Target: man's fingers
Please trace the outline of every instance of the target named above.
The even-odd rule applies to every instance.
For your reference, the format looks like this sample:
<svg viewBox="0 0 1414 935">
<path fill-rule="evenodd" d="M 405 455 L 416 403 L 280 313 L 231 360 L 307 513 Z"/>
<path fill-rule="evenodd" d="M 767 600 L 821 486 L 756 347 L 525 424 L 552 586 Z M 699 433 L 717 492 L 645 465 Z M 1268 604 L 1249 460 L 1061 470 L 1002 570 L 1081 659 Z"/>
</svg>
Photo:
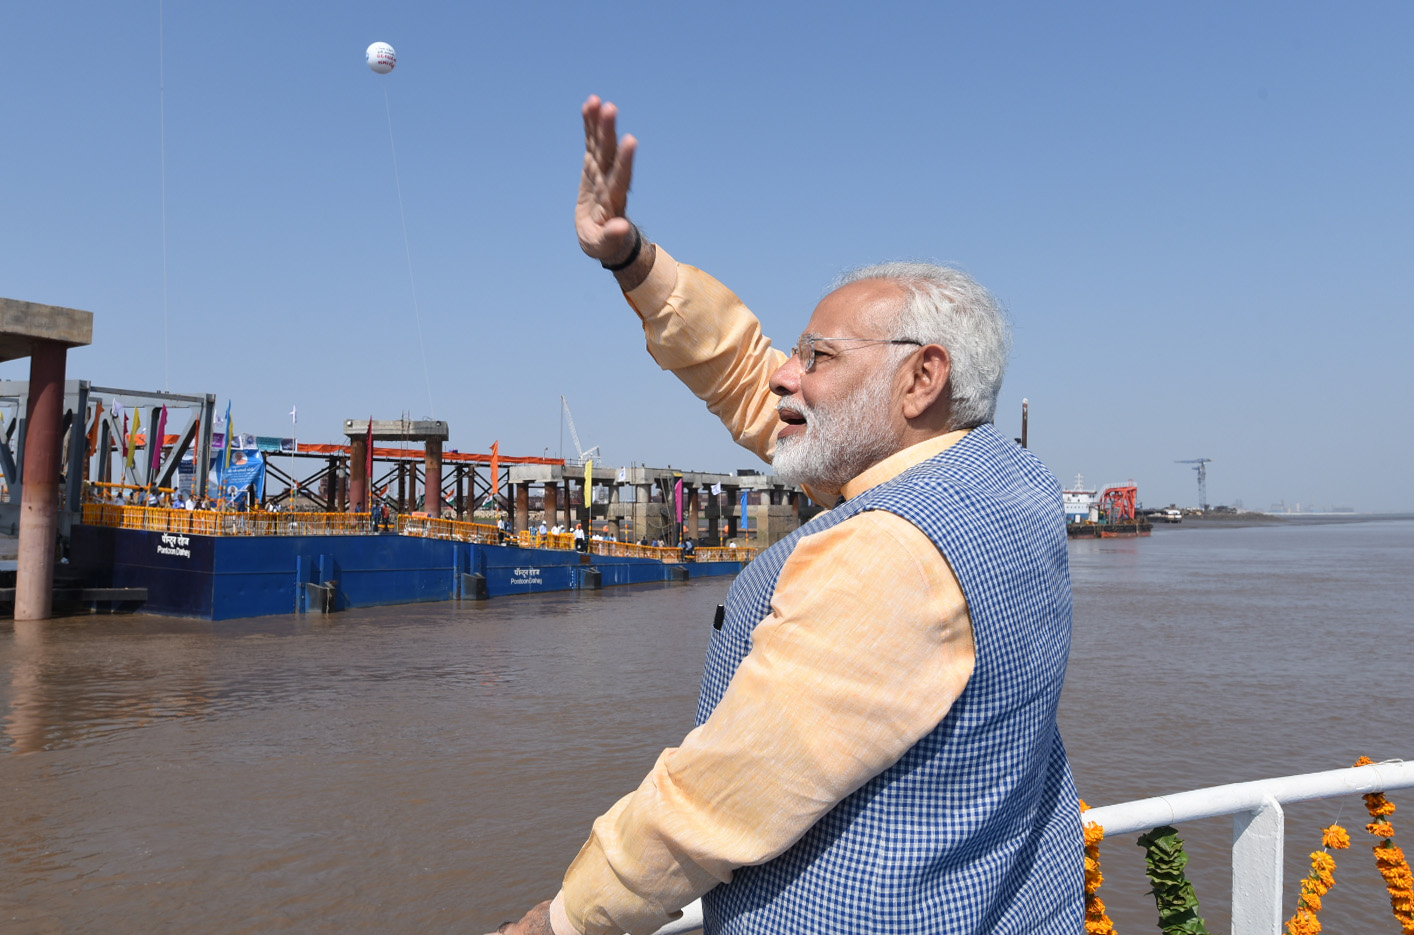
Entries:
<svg viewBox="0 0 1414 935">
<path fill-rule="evenodd" d="M 631 186 L 634 158 L 636 153 L 637 139 L 631 135 L 626 135 L 618 149 L 618 157 L 611 175 L 610 186 L 615 200 L 615 204 L 621 208 L 626 202 L 626 196 Z"/>
<path fill-rule="evenodd" d="M 613 163 L 617 146 L 616 127 L 617 107 L 611 102 L 604 102 L 599 110 L 599 147 L 600 165 L 607 172 Z"/>
<path fill-rule="evenodd" d="M 582 107 L 583 122 L 585 131 L 586 151 L 590 152 L 594 151 L 597 134 L 598 115 L 601 102 L 597 95 L 591 95 L 586 101 Z"/>
</svg>

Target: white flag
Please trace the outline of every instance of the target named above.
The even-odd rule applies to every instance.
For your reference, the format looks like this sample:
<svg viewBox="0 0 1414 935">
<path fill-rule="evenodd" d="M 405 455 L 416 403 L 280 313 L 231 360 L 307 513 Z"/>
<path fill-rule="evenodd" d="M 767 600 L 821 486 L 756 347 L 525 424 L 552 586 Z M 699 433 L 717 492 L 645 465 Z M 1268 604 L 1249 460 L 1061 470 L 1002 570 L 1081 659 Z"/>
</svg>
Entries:
<svg viewBox="0 0 1414 935">
<path fill-rule="evenodd" d="M 711 488 L 712 495 L 720 495 L 722 492 L 722 488 L 720 483 L 714 483 Z"/>
</svg>

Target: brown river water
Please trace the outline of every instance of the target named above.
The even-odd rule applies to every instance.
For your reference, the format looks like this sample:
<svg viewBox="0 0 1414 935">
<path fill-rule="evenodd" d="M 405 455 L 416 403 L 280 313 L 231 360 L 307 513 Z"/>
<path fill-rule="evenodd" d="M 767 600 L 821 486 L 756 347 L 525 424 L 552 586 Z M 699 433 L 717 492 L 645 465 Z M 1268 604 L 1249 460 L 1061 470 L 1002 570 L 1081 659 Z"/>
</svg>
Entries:
<svg viewBox="0 0 1414 935">
<path fill-rule="evenodd" d="M 690 728 L 713 611 L 731 582 L 710 579 L 691 583 L 352 611 L 328 617 L 276 617 L 219 623 L 149 617 L 83 617 L 25 625 L 0 620 L 0 933 L 473 933 L 485 932 L 552 893 L 596 815 L 634 786 L 658 753 Z M 1070 548 L 1076 603 L 1074 644 L 1062 709 L 1062 728 L 1081 793 L 1092 806 L 1225 783 L 1344 767 L 1364 753 L 1378 760 L 1414 755 L 1410 673 L 1414 586 L 1414 520 L 1329 524 L 1157 529 L 1152 539 L 1074 542 Z M 1352 832 L 1321 918 L 1332 933 L 1398 932 L 1374 864 L 1358 796 L 1287 807 L 1287 912 L 1323 825 L 1337 819 Z M 1230 819 L 1185 824 L 1192 878 L 1211 932 L 1228 931 Z M 1132 834 L 1104 842 L 1105 897 L 1120 933 L 1154 931 L 1155 913 Z M 1392 794 L 1399 840 L 1414 855 L 1414 790 Z"/>
</svg>

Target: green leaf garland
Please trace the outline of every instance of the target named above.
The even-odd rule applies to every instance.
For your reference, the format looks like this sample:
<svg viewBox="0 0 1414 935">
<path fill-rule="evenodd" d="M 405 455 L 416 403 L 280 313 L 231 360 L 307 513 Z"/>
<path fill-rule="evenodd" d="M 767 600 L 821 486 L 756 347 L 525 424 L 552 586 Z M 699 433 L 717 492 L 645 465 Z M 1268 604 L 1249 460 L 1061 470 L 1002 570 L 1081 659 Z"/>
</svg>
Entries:
<svg viewBox="0 0 1414 935">
<path fill-rule="evenodd" d="M 1189 859 L 1176 830 L 1170 826 L 1161 826 L 1140 837 L 1137 843 L 1146 850 L 1146 871 L 1159 915 L 1158 925 L 1163 935 L 1209 935 L 1204 919 L 1198 914 L 1199 903 L 1194 890 L 1183 871 Z"/>
</svg>

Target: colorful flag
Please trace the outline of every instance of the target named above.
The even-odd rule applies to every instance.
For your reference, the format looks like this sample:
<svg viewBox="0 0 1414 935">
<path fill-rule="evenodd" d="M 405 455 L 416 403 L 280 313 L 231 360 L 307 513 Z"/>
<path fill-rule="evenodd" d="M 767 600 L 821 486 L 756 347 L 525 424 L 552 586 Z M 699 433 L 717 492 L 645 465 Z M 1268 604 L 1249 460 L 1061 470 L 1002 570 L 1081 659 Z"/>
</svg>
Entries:
<svg viewBox="0 0 1414 935">
<path fill-rule="evenodd" d="M 588 459 L 585 464 L 585 474 L 583 494 L 584 494 L 584 504 L 587 511 L 592 511 L 592 477 L 593 459 Z M 590 517 L 592 520 L 592 512 Z"/>
<path fill-rule="evenodd" d="M 133 410 L 133 418 L 131 432 L 128 441 L 125 463 L 126 470 L 131 473 L 134 468 L 139 429 L 141 425 L 141 408 Z"/>
<path fill-rule="evenodd" d="M 223 475 L 229 470 L 231 454 L 234 440 L 233 426 L 231 412 L 231 402 L 229 399 L 225 419 L 225 439 L 224 452 Z"/>
<path fill-rule="evenodd" d="M 165 440 L 165 430 L 169 411 L 164 403 L 154 434 L 156 442 L 150 446 L 151 450 L 149 470 L 149 479 L 155 479 L 161 463 L 162 452 Z"/>
<path fill-rule="evenodd" d="M 740 513 L 741 519 L 740 528 L 743 532 L 749 528 L 749 514 L 748 505 L 749 491 L 743 490 L 740 496 Z"/>
<path fill-rule="evenodd" d="M 499 442 L 498 440 L 493 443 L 491 451 L 490 469 L 491 477 L 491 493 L 493 503 L 499 504 Z"/>
<path fill-rule="evenodd" d="M 675 483 L 676 522 L 682 523 L 684 518 L 683 507 L 683 482 L 680 476 Z"/>
<path fill-rule="evenodd" d="M 374 460 L 372 418 L 370 413 L 366 431 L 365 446 L 366 450 L 365 457 L 365 490 L 371 491 L 373 480 L 373 466 Z M 372 498 L 365 495 L 367 500 L 364 506 L 365 509 L 372 510 Z"/>
<path fill-rule="evenodd" d="M 98 437 L 100 433 L 100 425 L 104 412 L 104 407 L 100 400 L 95 402 L 94 418 L 88 434 L 88 456 L 92 457 L 97 450 L 98 442 Z M 0 422 L 4 422 L 1 418 Z"/>
</svg>

